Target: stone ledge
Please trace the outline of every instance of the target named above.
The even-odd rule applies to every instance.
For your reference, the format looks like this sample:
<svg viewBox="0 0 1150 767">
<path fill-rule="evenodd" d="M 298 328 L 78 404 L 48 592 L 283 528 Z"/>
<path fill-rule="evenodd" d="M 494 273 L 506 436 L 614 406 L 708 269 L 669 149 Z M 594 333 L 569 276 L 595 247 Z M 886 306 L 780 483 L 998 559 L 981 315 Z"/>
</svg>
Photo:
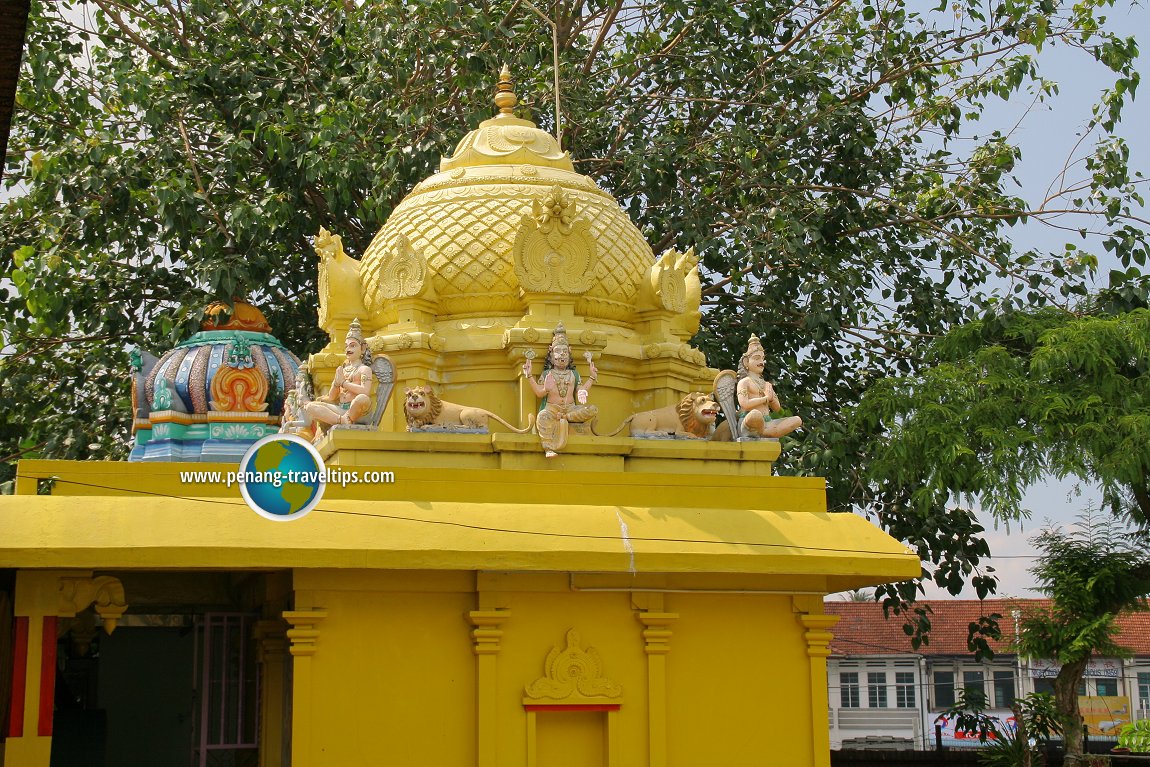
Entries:
<svg viewBox="0 0 1150 767">
<path fill-rule="evenodd" d="M 329 434 L 319 445 L 320 454 L 328 461 L 340 450 L 394 452 L 441 453 L 541 453 L 542 449 L 537 435 L 494 432 L 489 434 L 413 432 L 357 432 L 338 430 Z M 572 436 L 561 454 L 575 456 L 621 456 L 692 461 L 738 461 L 774 463 L 782 452 L 778 441 L 746 443 L 714 442 L 706 440 L 653 440 L 628 437 L 604 437 Z"/>
</svg>

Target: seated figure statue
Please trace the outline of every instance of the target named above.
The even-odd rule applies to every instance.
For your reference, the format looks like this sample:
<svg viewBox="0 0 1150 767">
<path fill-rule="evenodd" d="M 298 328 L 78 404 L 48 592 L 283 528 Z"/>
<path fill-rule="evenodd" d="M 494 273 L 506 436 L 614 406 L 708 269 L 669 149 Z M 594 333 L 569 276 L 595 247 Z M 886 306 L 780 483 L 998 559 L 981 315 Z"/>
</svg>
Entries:
<svg viewBox="0 0 1150 767">
<path fill-rule="evenodd" d="M 797 416 L 773 419 L 770 414 L 783 409 L 772 384 L 764 379 L 765 361 L 765 351 L 758 337 L 753 335 L 748 342 L 747 351 L 742 355 L 738 371 L 740 378 L 737 387 L 737 399 L 739 407 L 739 419 L 742 433 L 754 437 L 778 438 L 799 429 L 803 423 L 801 418 Z"/>
<path fill-rule="evenodd" d="M 537 419 L 536 426 L 547 458 L 553 458 L 567 444 L 570 423 L 589 423 L 597 419 L 598 411 L 596 406 L 587 404 L 588 394 L 597 377 L 597 370 L 588 353 L 589 375 L 584 382 L 572 365 L 571 350 L 564 327 L 560 323 L 554 332 L 542 372 L 538 379 L 532 377 L 532 359 L 528 358 L 524 363 L 522 371 L 535 395 L 543 400 Z"/>
<path fill-rule="evenodd" d="M 374 380 L 370 359 L 370 355 L 360 323 L 357 319 L 352 322 L 345 339 L 345 363 L 337 369 L 333 382 L 327 394 L 305 405 L 304 409 L 308 422 L 317 424 L 316 439 L 321 439 L 330 425 L 359 423 L 365 418 L 370 416 L 372 401 L 370 396 Z"/>
</svg>

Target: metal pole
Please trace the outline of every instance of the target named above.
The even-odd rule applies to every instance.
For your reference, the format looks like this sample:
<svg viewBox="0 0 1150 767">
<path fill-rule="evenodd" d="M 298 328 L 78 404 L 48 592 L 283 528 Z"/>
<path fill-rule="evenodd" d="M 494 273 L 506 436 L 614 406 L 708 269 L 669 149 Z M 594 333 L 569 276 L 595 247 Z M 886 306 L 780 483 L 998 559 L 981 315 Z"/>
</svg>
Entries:
<svg viewBox="0 0 1150 767">
<path fill-rule="evenodd" d="M 559 69 L 558 44 L 558 27 L 557 22 L 551 22 L 553 41 L 553 72 L 554 88 L 555 110 L 555 123 L 556 139 L 560 152 L 562 152 L 562 142 L 560 96 Z"/>
<path fill-rule="evenodd" d="M 553 42 L 553 75 L 555 110 L 555 128 L 556 138 L 560 151 L 562 151 L 562 137 L 561 126 L 559 61 L 558 52 L 558 27 L 557 22 L 551 20 L 551 18 L 544 14 L 529 0 L 523 0 L 525 6 L 537 15 L 551 27 Z"/>
</svg>

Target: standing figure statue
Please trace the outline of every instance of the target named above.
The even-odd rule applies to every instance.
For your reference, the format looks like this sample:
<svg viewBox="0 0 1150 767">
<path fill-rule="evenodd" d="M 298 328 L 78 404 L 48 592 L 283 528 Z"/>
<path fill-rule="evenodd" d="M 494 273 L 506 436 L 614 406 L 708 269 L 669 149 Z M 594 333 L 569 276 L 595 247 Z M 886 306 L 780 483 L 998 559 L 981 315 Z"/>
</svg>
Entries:
<svg viewBox="0 0 1150 767">
<path fill-rule="evenodd" d="M 304 409 L 308 421 L 317 425 L 316 438 L 321 439 L 326 430 L 323 425 L 359 423 L 370 411 L 372 402 L 370 397 L 374 379 L 371 367 L 370 353 L 359 320 L 354 319 L 345 338 L 345 363 L 336 370 L 334 380 L 327 394 L 305 405 Z"/>
<path fill-rule="evenodd" d="M 571 348 L 561 322 L 554 332 L 542 373 L 538 379 L 532 377 L 532 358 L 528 358 L 524 363 L 522 371 L 535 395 L 543 400 L 537 419 L 537 429 L 547 458 L 553 458 L 567 443 L 570 423 L 582 424 L 592 422 L 597 418 L 598 410 L 596 406 L 587 404 L 588 392 L 596 380 L 598 371 L 589 353 L 585 355 L 589 366 L 589 376 L 585 381 L 581 381 L 579 374 L 572 366 Z"/>
<path fill-rule="evenodd" d="M 780 411 L 782 407 L 772 384 L 764 379 L 765 361 L 765 351 L 758 337 L 753 335 L 749 340 L 747 350 L 740 359 L 738 374 L 740 378 L 737 387 L 737 399 L 739 407 L 739 419 L 742 432 L 750 436 L 774 438 L 781 437 L 798 429 L 803 425 L 802 418 L 795 416 L 773 419 L 770 413 Z"/>
</svg>

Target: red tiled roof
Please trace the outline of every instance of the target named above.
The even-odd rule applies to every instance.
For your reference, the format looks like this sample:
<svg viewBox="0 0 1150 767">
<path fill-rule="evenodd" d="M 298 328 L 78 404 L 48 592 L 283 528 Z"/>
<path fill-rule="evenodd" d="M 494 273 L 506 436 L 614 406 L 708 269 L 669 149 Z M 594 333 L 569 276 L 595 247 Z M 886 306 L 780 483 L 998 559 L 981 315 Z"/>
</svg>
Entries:
<svg viewBox="0 0 1150 767">
<path fill-rule="evenodd" d="M 835 636 L 830 648 L 837 655 L 867 655 L 918 654 L 932 656 L 971 654 L 967 646 L 968 625 L 983 615 L 999 613 L 1003 640 L 989 643 L 995 653 L 1012 654 L 1011 645 L 1014 633 L 1013 610 L 1041 609 L 1050 603 L 1046 599 L 994 599 L 990 600 L 944 600 L 919 602 L 917 606 L 929 606 L 931 629 L 928 644 L 922 644 L 917 651 L 912 648 L 910 638 L 903 630 L 904 616 L 891 616 L 889 620 L 884 618 L 881 603 L 828 601 L 823 604 L 826 614 L 840 616 L 840 622 L 831 629 Z M 1137 655 L 1150 655 L 1150 613 L 1126 614 L 1119 618 L 1118 642 L 1129 648 Z"/>
</svg>

